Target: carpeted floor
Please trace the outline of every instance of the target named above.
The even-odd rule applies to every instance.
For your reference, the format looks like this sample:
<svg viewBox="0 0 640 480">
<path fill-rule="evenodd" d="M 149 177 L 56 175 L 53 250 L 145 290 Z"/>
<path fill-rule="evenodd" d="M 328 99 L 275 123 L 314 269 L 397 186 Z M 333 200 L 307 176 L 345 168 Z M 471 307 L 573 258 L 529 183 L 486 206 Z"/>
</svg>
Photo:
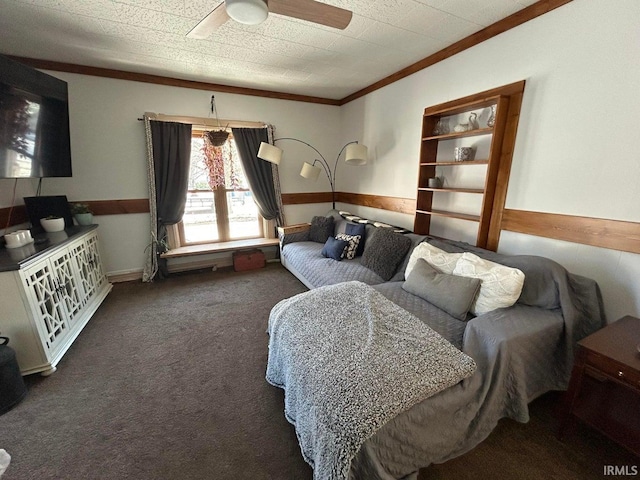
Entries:
<svg viewBox="0 0 640 480">
<path fill-rule="evenodd" d="M 33 376 L 27 378 L 29 393 L 24 401 L 0 418 L 0 446 L 10 453 L 14 459 L 2 480 L 47 479 L 130 479 L 144 480 L 183 479 L 282 479 L 311 480 L 313 472 L 302 459 L 293 427 L 283 417 L 283 393 L 264 381 L 268 338 L 265 331 L 269 311 L 277 302 L 307 289 L 278 264 L 270 264 L 263 270 L 241 273 L 227 271 L 184 274 L 150 285 L 138 283 L 118 284 L 59 364 L 57 372 L 48 378 Z M 545 396 L 532 405 L 532 421 L 524 426 L 504 419 L 488 440 L 464 457 L 423 470 L 420 480 L 493 478 L 518 480 L 532 478 L 581 479 L 602 478 L 603 464 L 638 464 L 637 459 L 595 433 L 581 428 L 564 443 L 555 440 L 554 395 Z"/>
</svg>

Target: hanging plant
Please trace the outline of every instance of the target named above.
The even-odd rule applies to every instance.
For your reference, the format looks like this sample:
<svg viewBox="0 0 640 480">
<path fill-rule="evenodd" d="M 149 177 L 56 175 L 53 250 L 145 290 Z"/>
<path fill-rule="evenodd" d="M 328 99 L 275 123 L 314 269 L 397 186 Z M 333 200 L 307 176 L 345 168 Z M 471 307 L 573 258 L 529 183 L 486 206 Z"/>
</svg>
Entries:
<svg viewBox="0 0 640 480">
<path fill-rule="evenodd" d="M 207 132 L 208 134 L 209 140 L 214 147 L 220 147 L 226 143 L 230 134 L 227 130 L 228 125 L 220 130 L 215 130 Z M 211 97 L 211 113 L 215 114 L 216 119 L 219 128 L 222 128 L 218 117 L 217 108 L 215 102 L 215 98 L 213 94 Z"/>
<path fill-rule="evenodd" d="M 224 130 L 220 131 L 213 131 L 207 132 L 209 141 L 212 145 L 216 147 L 220 147 L 227 142 L 230 133 Z"/>
<path fill-rule="evenodd" d="M 202 152 L 204 156 L 204 162 L 208 172 L 208 182 L 211 189 L 214 190 L 219 187 L 224 187 L 225 183 L 223 150 L 222 147 L 214 145 L 210 138 L 210 132 L 205 132 L 203 135 L 203 143 Z"/>
</svg>

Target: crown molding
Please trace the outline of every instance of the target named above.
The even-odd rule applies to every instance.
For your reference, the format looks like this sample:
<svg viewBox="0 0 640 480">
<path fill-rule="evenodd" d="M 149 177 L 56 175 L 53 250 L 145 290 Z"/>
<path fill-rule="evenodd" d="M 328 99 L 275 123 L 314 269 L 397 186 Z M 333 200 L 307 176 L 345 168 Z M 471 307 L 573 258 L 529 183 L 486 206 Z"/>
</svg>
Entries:
<svg viewBox="0 0 640 480">
<path fill-rule="evenodd" d="M 185 88 L 278 99 L 337 106 L 341 106 L 402 79 L 520 25 L 547 13 L 574 0 L 541 0 L 437 52 L 342 99 L 334 99 L 219 84 L 197 81 L 133 72 L 52 61 L 48 60 L 13 56 L 8 57 L 34 68 L 93 76 L 133 81 Z"/>
</svg>

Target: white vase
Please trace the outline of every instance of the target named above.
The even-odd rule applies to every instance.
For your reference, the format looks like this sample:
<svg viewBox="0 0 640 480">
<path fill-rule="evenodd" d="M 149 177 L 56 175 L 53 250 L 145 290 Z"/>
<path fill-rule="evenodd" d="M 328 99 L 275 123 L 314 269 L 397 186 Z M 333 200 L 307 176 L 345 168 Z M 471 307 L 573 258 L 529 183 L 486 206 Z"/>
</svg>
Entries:
<svg viewBox="0 0 640 480">
<path fill-rule="evenodd" d="M 54 218 L 40 218 L 40 222 L 43 228 L 47 232 L 59 232 L 64 230 L 65 226 L 65 222 L 64 218 L 60 217 Z"/>
</svg>

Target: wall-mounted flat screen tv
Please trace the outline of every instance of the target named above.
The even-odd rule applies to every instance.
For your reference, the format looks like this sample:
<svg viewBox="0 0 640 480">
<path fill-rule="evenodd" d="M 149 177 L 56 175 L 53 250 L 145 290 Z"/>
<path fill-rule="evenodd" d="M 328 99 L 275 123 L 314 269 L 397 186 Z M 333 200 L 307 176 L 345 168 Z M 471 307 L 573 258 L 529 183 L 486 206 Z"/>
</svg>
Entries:
<svg viewBox="0 0 640 480">
<path fill-rule="evenodd" d="M 68 92 L 66 82 L 0 55 L 0 178 L 23 178 L 72 177 L 69 129 Z"/>
</svg>

